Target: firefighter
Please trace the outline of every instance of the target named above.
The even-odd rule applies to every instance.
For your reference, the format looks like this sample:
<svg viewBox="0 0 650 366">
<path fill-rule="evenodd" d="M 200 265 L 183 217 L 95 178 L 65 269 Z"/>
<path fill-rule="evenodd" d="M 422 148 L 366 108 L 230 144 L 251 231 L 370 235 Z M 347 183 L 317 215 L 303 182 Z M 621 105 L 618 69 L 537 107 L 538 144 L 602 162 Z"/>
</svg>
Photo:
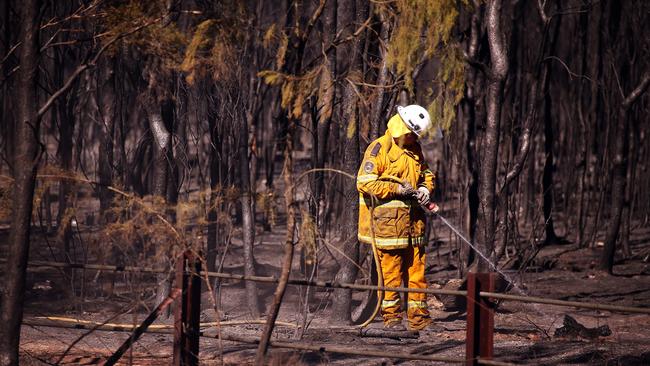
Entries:
<svg viewBox="0 0 650 366">
<path fill-rule="evenodd" d="M 358 237 L 361 243 L 375 245 L 383 274 L 385 287 L 400 287 L 401 283 L 410 288 L 426 288 L 425 271 L 425 253 L 424 242 L 426 214 L 422 208 L 430 204 L 430 196 L 434 188 L 434 175 L 424 159 L 418 137 L 430 126 L 430 118 L 427 110 L 417 104 L 404 107 L 397 107 L 398 112 L 388 121 L 386 134 L 370 143 L 366 151 L 357 176 L 357 188 L 360 193 L 359 224 Z M 408 293 L 406 311 L 410 330 L 421 330 L 430 324 L 431 320 L 424 293 Z M 404 307 L 397 292 L 386 291 L 381 304 L 381 312 L 385 327 L 394 330 L 405 330 L 402 320 Z"/>
</svg>

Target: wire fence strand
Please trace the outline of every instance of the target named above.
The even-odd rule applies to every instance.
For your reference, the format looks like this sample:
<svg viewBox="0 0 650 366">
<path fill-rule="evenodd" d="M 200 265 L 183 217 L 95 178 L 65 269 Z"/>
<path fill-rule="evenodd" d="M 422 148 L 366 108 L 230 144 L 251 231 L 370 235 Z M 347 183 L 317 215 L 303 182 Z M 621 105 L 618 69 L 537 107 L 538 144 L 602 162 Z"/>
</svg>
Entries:
<svg viewBox="0 0 650 366">
<path fill-rule="evenodd" d="M 571 307 L 629 313 L 650 314 L 650 308 L 622 306 L 598 303 L 560 300 L 540 297 L 514 295 L 481 291 L 480 296 L 496 299 Z M 337 281 L 308 280 L 300 279 L 290 279 L 287 284 L 299 286 L 309 286 L 325 288 L 338 288 L 358 290 L 375 291 L 379 290 L 406 293 L 420 293 L 457 296 L 466 296 L 468 292 L 460 290 L 433 289 L 431 288 L 421 289 L 354 284 L 350 283 L 341 283 Z M 66 268 L 100 270 L 122 272 L 168 273 L 168 270 L 144 267 L 87 264 L 40 261 L 30 261 L 28 266 L 37 267 L 45 267 Z M 218 272 L 201 271 L 200 275 L 216 278 L 269 283 L 276 283 L 280 280 L 273 276 L 249 276 Z"/>
<path fill-rule="evenodd" d="M 629 313 L 650 314 L 650 308 L 633 307 L 594 303 L 560 300 L 529 296 L 522 296 L 489 292 L 480 292 L 480 296 L 484 297 L 521 302 L 554 305 L 579 308 L 620 312 Z"/>
</svg>

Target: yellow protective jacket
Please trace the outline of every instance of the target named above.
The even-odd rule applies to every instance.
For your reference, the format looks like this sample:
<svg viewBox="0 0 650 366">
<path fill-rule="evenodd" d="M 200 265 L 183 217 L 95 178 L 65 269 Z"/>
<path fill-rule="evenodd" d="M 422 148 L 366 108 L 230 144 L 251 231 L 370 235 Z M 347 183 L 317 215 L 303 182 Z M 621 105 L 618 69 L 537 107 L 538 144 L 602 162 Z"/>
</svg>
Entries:
<svg viewBox="0 0 650 366">
<path fill-rule="evenodd" d="M 428 167 L 424 158 L 419 143 L 409 149 L 399 147 L 387 130 L 385 135 L 372 142 L 365 151 L 364 158 L 357 175 L 357 188 L 360 194 L 358 239 L 363 243 L 372 244 L 373 230 L 377 249 L 394 249 L 405 248 L 411 245 L 420 246 L 424 244 L 425 221 L 426 217 L 424 211 L 418 204 L 416 200 L 397 198 L 397 192 L 398 184 L 396 180 L 410 183 L 414 188 L 425 186 L 432 194 L 434 187 L 434 175 Z M 371 207 L 374 207 L 373 212 L 374 220 L 371 221 Z"/>
</svg>

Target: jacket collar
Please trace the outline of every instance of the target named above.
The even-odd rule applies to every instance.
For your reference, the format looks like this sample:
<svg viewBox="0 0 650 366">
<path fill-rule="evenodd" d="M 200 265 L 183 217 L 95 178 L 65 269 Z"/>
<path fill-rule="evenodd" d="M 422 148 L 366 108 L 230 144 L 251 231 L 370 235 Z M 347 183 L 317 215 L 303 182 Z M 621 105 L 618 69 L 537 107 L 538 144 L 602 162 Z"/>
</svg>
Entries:
<svg viewBox="0 0 650 366">
<path fill-rule="evenodd" d="M 390 142 L 390 148 L 388 151 L 387 156 L 391 162 L 394 162 L 401 157 L 402 154 L 405 154 L 418 162 L 420 160 L 418 155 L 417 150 L 419 150 L 419 145 L 417 142 L 413 149 L 401 148 L 394 140 L 388 131 L 386 131 L 386 135 Z"/>
</svg>

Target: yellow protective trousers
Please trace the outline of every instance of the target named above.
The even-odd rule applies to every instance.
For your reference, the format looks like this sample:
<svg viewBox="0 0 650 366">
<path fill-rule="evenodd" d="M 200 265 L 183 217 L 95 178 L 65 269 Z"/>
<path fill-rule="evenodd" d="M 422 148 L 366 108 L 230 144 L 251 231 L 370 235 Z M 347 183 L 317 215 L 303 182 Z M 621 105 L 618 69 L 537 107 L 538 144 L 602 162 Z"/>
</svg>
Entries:
<svg viewBox="0 0 650 366">
<path fill-rule="evenodd" d="M 378 249 L 378 254 L 383 274 L 384 283 L 385 287 L 401 287 L 402 281 L 407 288 L 427 288 L 425 276 L 425 252 L 423 247 L 411 246 L 405 248 L 388 250 Z M 407 293 L 407 315 L 410 329 L 422 329 L 431 322 L 430 316 L 427 306 L 425 293 Z M 382 315 L 385 324 L 401 321 L 404 309 L 401 305 L 399 293 L 386 290 L 381 306 Z"/>
</svg>

